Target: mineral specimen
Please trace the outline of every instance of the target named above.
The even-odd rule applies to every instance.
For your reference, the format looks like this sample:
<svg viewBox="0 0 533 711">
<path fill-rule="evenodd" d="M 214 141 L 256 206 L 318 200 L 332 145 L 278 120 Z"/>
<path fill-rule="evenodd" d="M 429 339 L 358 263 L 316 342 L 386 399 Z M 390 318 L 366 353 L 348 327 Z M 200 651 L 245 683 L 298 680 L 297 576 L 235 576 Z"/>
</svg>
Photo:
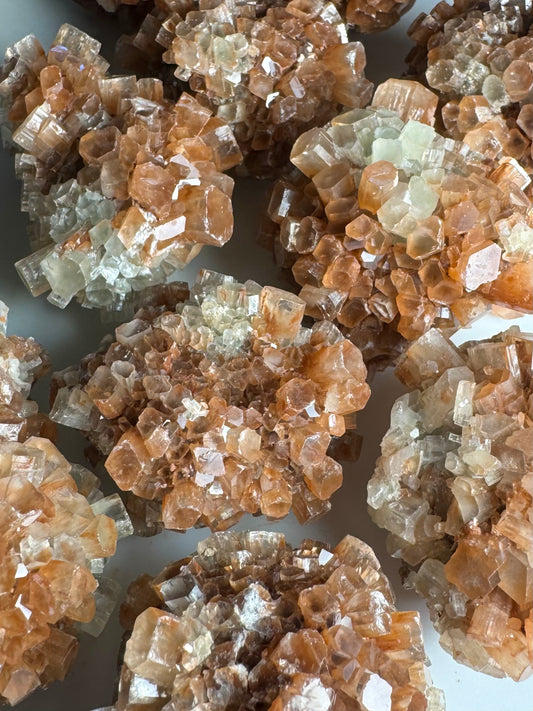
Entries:
<svg viewBox="0 0 533 711">
<path fill-rule="evenodd" d="M 367 488 L 370 513 L 377 524 L 389 531 L 388 544 L 391 553 L 406 562 L 408 584 L 426 599 L 443 647 L 461 662 L 488 674 L 523 679 L 533 672 L 533 522 L 532 515 L 533 469 L 532 376 L 533 336 L 522 334 L 516 327 L 491 340 L 469 343 L 458 348 L 440 331 L 431 329 L 408 349 L 396 372 L 411 391 L 397 400 L 392 410 L 390 427 L 382 442 L 382 454 Z"/>
<path fill-rule="evenodd" d="M 118 536 L 131 534 L 131 524 L 117 494 L 104 498 L 94 485 L 99 481 L 83 467 L 71 466 L 48 439 L 30 436 L 25 442 L 0 441 L 0 508 L 1 512 L 0 589 L 2 600 L 0 615 L 1 638 L 0 643 L 0 700 L 14 705 L 37 688 L 64 678 L 77 653 L 77 628 L 96 635 L 101 632 L 114 606 L 115 582 L 101 577 L 105 559 L 114 553 Z"/>
<path fill-rule="evenodd" d="M 348 42 L 346 27 L 333 3 L 322 0 L 269 0 L 259 3 L 244 3 L 228 0 L 200 3 L 186 1 L 177 3 L 164 0 L 146 18 L 139 31 L 127 44 L 153 60 L 156 43 L 166 48 L 163 59 L 176 67 L 175 76 L 189 83 L 190 89 L 202 104 L 211 108 L 218 118 L 229 123 L 246 158 L 248 171 L 263 177 L 276 171 L 287 163 L 289 151 L 296 137 L 309 128 L 327 122 L 342 106 L 359 107 L 366 105 L 371 97 L 372 84 L 364 78 L 365 52 L 361 42 Z"/>
<path fill-rule="evenodd" d="M 143 707 L 173 709 L 269 709 L 273 711 L 320 710 L 400 711 L 404 709 L 438 711 L 444 708 L 442 693 L 430 686 L 418 612 L 397 612 L 389 585 L 372 550 L 359 540 L 347 535 L 334 549 L 308 539 L 292 550 L 281 534 L 272 532 L 217 534 L 199 544 L 195 555 L 166 567 L 158 577 L 143 576 L 130 586 L 128 598 L 121 611 L 123 624 L 133 632 L 126 644 L 116 711 L 131 711 Z"/>
<path fill-rule="evenodd" d="M 29 399 L 30 390 L 35 380 L 45 374 L 49 367 L 48 356 L 33 338 L 24 338 L 14 335 L 6 336 L 8 307 L 0 300 L 0 441 L 6 440 L 23 441 L 33 435 L 53 436 L 54 426 L 44 414 L 39 413 L 37 403 Z"/>
<path fill-rule="evenodd" d="M 461 142 L 441 137 L 432 126 L 438 101 L 433 93 L 416 82 L 391 79 L 377 89 L 373 107 L 341 114 L 324 127 L 310 130 L 297 140 L 291 154 L 292 163 L 303 172 L 280 180 L 273 189 L 263 239 L 270 242 L 281 265 L 291 269 L 311 317 L 335 319 L 347 337 L 361 348 L 366 362 L 395 359 L 403 339 L 414 340 L 434 325 L 466 324 L 494 302 L 521 311 L 533 311 L 533 243 L 532 202 L 525 192 L 531 180 L 514 159 L 505 157 L 500 162 L 488 161 Z"/>
<path fill-rule="evenodd" d="M 408 11 L 414 4 L 414 0 L 341 0 L 340 4 L 338 0 L 334 0 L 335 4 L 340 5 L 340 11 L 342 16 L 349 25 L 357 28 L 359 31 L 367 33 L 384 30 L 390 27 L 396 23 L 404 13 Z"/>
<path fill-rule="evenodd" d="M 87 356 L 81 364 L 56 375 L 52 420 L 84 431 L 100 453 L 107 455 L 106 468 L 121 489 L 150 500 L 162 501 L 162 518 L 167 528 L 185 530 L 193 526 L 208 526 L 213 530 L 229 528 L 246 512 L 279 519 L 292 509 L 301 523 L 330 510 L 329 497 L 342 483 L 342 466 L 327 454 L 330 441 L 355 427 L 355 412 L 364 406 L 370 394 L 361 353 L 330 322 L 318 322 L 310 329 L 301 326 L 305 303 L 297 297 L 274 287 L 261 287 L 253 282 L 237 283 L 233 278 L 203 271 L 188 302 L 179 284 L 163 306 L 142 309 L 133 321 L 116 328 L 115 341 L 105 340 L 99 352 Z"/>
<path fill-rule="evenodd" d="M 408 31 L 416 45 L 408 59 L 412 71 L 427 80 L 429 86 L 438 92 L 443 102 L 442 119 L 449 135 L 455 138 L 463 138 L 469 146 L 491 158 L 511 157 L 519 161 L 530 175 L 533 171 L 533 161 L 531 141 L 533 136 L 533 49 L 532 24 L 533 15 L 531 2 L 522 0 L 454 0 L 453 6 L 441 1 L 429 15 L 421 14 Z"/>
<path fill-rule="evenodd" d="M 5 64 L 0 71 L 0 120 L 12 130 L 12 139 L 19 152 L 16 159 L 17 173 L 24 183 L 22 209 L 28 212 L 32 223 L 31 254 L 16 265 L 33 296 L 51 289 L 49 300 L 62 308 L 75 296 L 86 306 L 121 310 L 131 294 L 167 280 L 170 274 L 196 256 L 204 244 L 220 246 L 231 237 L 233 226 L 231 199 L 233 180 L 221 172 L 237 164 L 242 157 L 229 127 L 189 95 L 183 93 L 176 105 L 165 100 L 160 80 L 109 76 L 105 60 L 99 55 L 100 43 L 68 25 L 62 26 L 47 56 L 34 36 L 26 37 L 7 51 Z"/>
</svg>

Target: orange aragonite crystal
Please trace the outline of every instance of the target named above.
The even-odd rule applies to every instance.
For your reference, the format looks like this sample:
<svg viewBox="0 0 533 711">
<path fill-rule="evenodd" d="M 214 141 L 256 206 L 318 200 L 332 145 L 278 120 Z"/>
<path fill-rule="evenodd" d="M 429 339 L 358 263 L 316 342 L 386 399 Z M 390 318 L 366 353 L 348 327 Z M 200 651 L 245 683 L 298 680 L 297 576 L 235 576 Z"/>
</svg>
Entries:
<svg viewBox="0 0 533 711">
<path fill-rule="evenodd" d="M 33 380 L 47 370 L 47 356 L 33 339 L 5 335 L 7 307 L 0 301 L 0 592 L 2 602 L 0 614 L 0 702 L 15 705 L 37 688 L 64 678 L 77 653 L 77 629 L 96 635 L 100 633 L 113 609 L 117 592 L 117 583 L 102 576 L 105 560 L 115 552 L 117 538 L 132 533 L 131 523 L 119 497 L 115 495 L 104 498 L 98 487 L 98 479 L 83 467 L 69 464 L 47 437 L 54 434 L 54 426 L 28 397 Z"/>
<path fill-rule="evenodd" d="M 532 140 L 533 130 L 533 62 L 532 15 L 530 3 L 517 0 L 503 3 L 496 0 L 454 0 L 452 5 L 441 2 L 428 14 L 422 13 L 409 28 L 409 35 L 416 44 L 408 58 L 411 69 L 420 78 L 424 77 L 431 88 L 438 93 L 442 101 L 441 117 L 448 134 L 454 138 L 463 139 L 467 145 L 492 159 L 498 160 L 506 156 L 514 158 L 531 174 L 533 170 Z"/>
<path fill-rule="evenodd" d="M 309 128 L 327 122 L 342 106 L 359 107 L 366 105 L 371 97 L 372 85 L 364 76 L 366 60 L 363 45 L 359 42 L 348 42 L 346 26 L 334 3 L 323 0 L 267 0 L 261 3 L 240 3 L 233 0 L 217 0 L 211 3 L 161 1 L 146 18 L 136 35 L 123 41 L 122 53 L 128 56 L 136 51 L 151 60 L 157 55 L 157 46 L 164 47 L 163 61 L 176 66 L 175 75 L 179 80 L 187 81 L 195 97 L 205 106 L 209 106 L 218 117 L 231 125 L 245 158 L 247 171 L 262 177 L 276 173 L 287 164 L 291 146 L 298 135 Z"/>
<path fill-rule="evenodd" d="M 533 470 L 532 375 L 533 337 L 514 328 L 490 340 L 468 343 L 457 348 L 439 330 L 431 329 L 408 349 L 397 367 L 397 374 L 411 391 L 397 400 L 392 410 L 390 427 L 382 442 L 382 453 L 368 487 L 369 512 L 376 523 L 389 531 L 388 546 L 392 554 L 404 561 L 409 572 L 407 583 L 426 599 L 434 625 L 439 632 L 442 646 L 461 662 L 486 673 L 521 680 L 533 673 L 530 623 L 533 604 L 533 525 L 532 514 Z"/>
<path fill-rule="evenodd" d="M 24 184 L 22 207 L 32 218 L 32 254 L 18 262 L 17 269 L 34 296 L 51 289 L 50 300 L 62 308 L 75 296 L 85 306 L 120 310 L 134 293 L 167 281 L 170 274 L 190 261 L 205 244 L 220 246 L 231 237 L 233 226 L 231 199 L 233 180 L 222 172 L 238 163 L 242 157 L 229 127 L 189 95 L 183 94 L 175 105 L 165 100 L 160 80 L 109 76 L 105 60 L 99 55 L 100 43 L 66 24 L 60 30 L 47 55 L 32 35 L 8 49 L 0 75 L 0 94 L 3 123 L 12 130 L 12 139 L 18 151 L 16 169 Z"/>
<path fill-rule="evenodd" d="M 180 286 L 163 305 L 141 310 L 133 321 L 116 328 L 116 342 L 105 341 L 100 351 L 85 358 L 80 365 L 55 375 L 55 399 L 51 419 L 83 430 L 99 451 L 107 456 L 106 467 L 121 489 L 161 504 L 164 526 L 182 531 L 194 526 L 209 526 L 213 531 L 229 528 L 246 512 L 279 519 L 292 509 L 300 522 L 315 518 L 330 509 L 329 496 L 342 485 L 342 466 L 327 454 L 330 442 L 355 426 L 354 413 L 363 408 L 370 394 L 361 353 L 329 322 L 316 323 L 311 329 L 301 327 L 305 303 L 294 295 L 272 287 L 261 288 L 253 282 L 242 283 L 212 272 L 202 272 L 189 302 Z"/>
<path fill-rule="evenodd" d="M 340 0 L 340 10 L 347 23 L 362 32 L 369 33 L 387 29 L 396 23 L 404 13 L 408 11 L 413 5 L 415 0 Z M 338 0 L 334 1 L 339 4 Z"/>
<path fill-rule="evenodd" d="M 304 133 L 293 146 L 291 160 L 300 171 L 278 181 L 272 192 L 263 237 L 282 266 L 290 268 L 311 317 L 333 319 L 362 351 L 366 362 L 386 363 L 396 358 L 405 340 L 414 340 L 433 326 L 445 327 L 468 323 L 494 303 L 524 312 L 532 312 L 533 223 L 529 176 L 516 160 L 507 157 L 497 162 L 488 160 L 461 142 L 442 137 L 433 127 L 437 103 L 435 94 L 413 81 L 392 79 L 377 88 L 372 108 L 343 113 L 324 126 Z"/>
<path fill-rule="evenodd" d="M 122 623 L 131 633 L 126 645 L 115 711 L 132 711 L 149 698 L 155 708 L 178 706 L 185 711 L 207 702 L 210 708 L 267 708 L 276 711 L 313 708 L 322 711 L 359 708 L 368 711 L 398 711 L 409 708 L 424 711 L 440 711 L 445 707 L 441 692 L 432 687 L 426 667 L 419 613 L 396 611 L 390 586 L 371 548 L 359 540 L 348 535 L 334 548 L 307 539 L 293 550 L 279 532 L 220 533 L 199 543 L 196 554 L 168 566 L 154 578 L 144 575 L 131 585 L 121 612 Z"/>
</svg>

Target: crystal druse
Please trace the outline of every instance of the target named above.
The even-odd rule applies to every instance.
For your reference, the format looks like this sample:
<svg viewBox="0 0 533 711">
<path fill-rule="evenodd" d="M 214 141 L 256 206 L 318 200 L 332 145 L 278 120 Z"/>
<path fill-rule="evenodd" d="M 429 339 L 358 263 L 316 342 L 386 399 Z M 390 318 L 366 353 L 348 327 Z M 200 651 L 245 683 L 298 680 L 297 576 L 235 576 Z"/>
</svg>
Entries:
<svg viewBox="0 0 533 711">
<path fill-rule="evenodd" d="M 0 671 L 0 703 L 16 704 L 37 688 L 64 678 L 76 656 L 78 646 L 77 631 L 99 635 L 114 607 L 117 584 L 103 576 L 105 559 L 115 552 L 117 538 L 132 533 L 132 525 L 117 494 L 104 498 L 98 487 L 98 479 L 82 467 L 70 464 L 45 435 L 52 431 L 28 396 L 33 379 L 40 374 L 46 358 L 34 340 L 5 335 L 6 309 L 0 301 Z"/>
<path fill-rule="evenodd" d="M 390 427 L 382 442 L 382 453 L 368 487 L 369 512 L 376 523 L 387 530 L 389 552 L 405 561 L 406 582 L 425 598 L 442 645 L 458 661 L 491 675 L 521 680 L 533 673 L 533 470 L 532 377 L 533 337 L 514 328 L 492 339 L 455 346 L 441 331 L 431 329 L 409 348 L 397 367 L 398 377 L 410 390 L 393 405 Z"/>
<path fill-rule="evenodd" d="M 99 55 L 100 43 L 69 25 L 62 26 L 47 55 L 35 37 L 30 35 L 9 49 L 0 72 L 0 121 L 16 148 L 16 171 L 23 183 L 22 209 L 30 214 L 32 254 L 18 262 L 16 269 L 34 296 L 50 290 L 49 300 L 62 308 L 76 297 L 84 306 L 120 310 L 134 293 L 167 281 L 172 271 L 185 265 L 207 244 L 221 246 L 232 236 L 233 222 L 231 199 L 233 180 L 223 172 L 241 161 L 241 155 L 230 128 L 188 94 L 183 94 L 175 104 L 164 99 L 160 80 L 108 75 L 108 63 Z"/>
<path fill-rule="evenodd" d="M 269 0 L 251 3 L 228 0 L 205 2 L 163 0 L 148 14 L 135 35 L 122 40 L 118 55 L 130 62 L 136 51 L 139 60 L 156 63 L 161 60 L 175 67 L 175 76 L 188 84 L 195 98 L 232 127 L 245 158 L 247 171 L 262 177 L 277 172 L 286 165 L 291 146 L 298 135 L 309 128 L 326 122 L 344 106 L 352 108 L 366 105 L 371 97 L 372 85 L 364 76 L 366 58 L 361 42 L 348 42 L 346 26 L 334 3 L 323 0 Z"/>
<path fill-rule="evenodd" d="M 361 352 L 329 322 L 318 322 L 310 329 L 301 325 L 305 304 L 300 298 L 274 287 L 261 287 L 254 282 L 238 283 L 232 278 L 204 270 L 188 299 L 183 285 L 176 285 L 157 305 L 140 310 L 134 320 L 116 328 L 115 339 L 106 339 L 97 353 L 89 355 L 77 366 L 56 374 L 52 420 L 84 431 L 99 452 L 107 456 L 106 467 L 121 489 L 162 504 L 162 518 L 166 527 L 184 530 L 196 525 L 208 525 L 213 531 L 230 527 L 245 513 L 262 514 L 274 519 L 282 518 L 292 509 L 301 523 L 330 510 L 329 498 L 342 484 L 342 466 L 327 453 L 333 439 L 354 431 L 355 412 L 363 408 L 370 394 Z"/>
<path fill-rule="evenodd" d="M 408 57 L 411 71 L 427 82 L 430 87 L 439 94 L 442 106 L 439 112 L 448 136 L 464 139 L 467 145 L 492 159 L 499 159 L 505 156 L 514 158 L 531 174 L 533 170 L 532 138 L 533 133 L 533 6 L 529 0 L 455 0 L 452 4 L 441 2 L 428 14 L 422 13 L 409 29 L 409 35 L 416 45 Z"/>
<path fill-rule="evenodd" d="M 414 340 L 433 326 L 463 326 L 494 304 L 525 312 L 533 312 L 533 234 L 530 177 L 514 158 L 488 159 L 462 142 L 440 136 L 433 126 L 438 97 L 416 81 L 390 79 L 376 89 L 372 107 L 341 114 L 324 127 L 312 129 L 301 136 L 292 148 L 291 161 L 299 170 L 277 182 L 273 190 L 261 240 L 273 249 L 278 263 L 291 270 L 309 316 L 332 319 L 362 351 L 366 362 L 393 361 L 406 341 Z"/>
<path fill-rule="evenodd" d="M 309 539 L 292 549 L 281 534 L 273 532 L 221 533 L 200 543 L 195 555 L 167 566 L 157 577 L 143 576 L 132 584 L 121 612 L 122 623 L 131 633 L 126 645 L 115 711 L 142 709 L 172 711 L 205 708 L 214 711 L 243 708 L 282 711 L 442 711 L 444 704 L 441 692 L 432 687 L 425 664 L 426 660 L 418 612 L 398 612 L 390 586 L 370 546 L 348 535 L 334 549 Z"/>
</svg>

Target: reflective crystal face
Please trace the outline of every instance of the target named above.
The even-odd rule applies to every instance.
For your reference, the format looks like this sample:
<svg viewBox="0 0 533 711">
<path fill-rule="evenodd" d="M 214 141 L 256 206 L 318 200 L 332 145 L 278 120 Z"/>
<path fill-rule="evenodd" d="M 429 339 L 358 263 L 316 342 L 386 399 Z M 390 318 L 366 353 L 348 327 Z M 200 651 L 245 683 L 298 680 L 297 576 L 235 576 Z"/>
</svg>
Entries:
<svg viewBox="0 0 533 711">
<path fill-rule="evenodd" d="M 335 5 L 325 0 L 268 0 L 259 3 L 218 0 L 209 3 L 185 2 L 176 3 L 165 0 L 148 15 L 135 36 L 122 40 L 120 53 L 126 61 L 142 58 L 157 62 L 158 48 L 164 47 L 163 61 L 173 66 L 178 79 L 189 82 L 190 89 L 202 104 L 210 107 L 217 117 L 230 124 L 246 159 L 246 169 L 261 177 L 278 171 L 287 164 L 291 146 L 298 135 L 312 126 L 323 124 L 344 106 L 352 108 L 366 105 L 371 97 L 372 84 L 363 77 L 366 60 L 363 45 L 358 42 L 348 42 L 346 27 Z"/>
<path fill-rule="evenodd" d="M 274 519 L 283 518 L 291 508 L 302 523 L 330 510 L 329 497 L 342 483 L 342 467 L 328 453 L 332 439 L 353 434 L 356 412 L 364 407 L 370 392 L 360 351 L 329 322 L 316 323 L 311 329 L 301 327 L 305 302 L 288 292 L 250 282 L 239 284 L 231 277 L 203 271 L 189 299 L 181 284 L 159 306 L 142 309 L 134 320 L 117 328 L 114 343 L 105 340 L 100 351 L 85 358 L 80 365 L 55 375 L 55 401 L 51 416 L 54 421 L 83 430 L 99 451 L 107 456 L 106 468 L 121 488 L 151 501 L 162 502 L 162 516 L 166 527 L 182 530 L 205 524 L 215 531 L 230 527 L 245 513 L 262 514 Z"/>
<path fill-rule="evenodd" d="M 274 186 L 268 210 L 271 222 L 264 225 L 263 241 L 272 245 L 278 263 L 291 269 L 310 317 L 334 319 L 352 341 L 361 348 L 366 362 L 387 362 L 396 357 L 404 340 L 414 340 L 433 326 L 464 325 L 495 303 L 526 312 L 533 310 L 533 231 L 531 220 L 530 177 L 512 157 L 492 163 L 463 143 L 440 136 L 433 127 L 438 97 L 414 81 L 390 79 L 376 90 L 373 108 L 341 114 L 324 127 L 312 129 L 296 140 L 290 159 L 303 175 L 282 179 Z"/>
<path fill-rule="evenodd" d="M 488 341 L 472 342 L 457 348 L 439 331 L 431 329 L 405 352 L 396 373 L 411 391 L 397 400 L 391 413 L 391 425 L 382 442 L 382 453 L 368 487 L 369 511 L 376 523 L 389 531 L 388 548 L 393 555 L 403 559 L 411 571 L 408 584 L 426 599 L 443 647 L 459 661 L 488 674 L 521 680 L 533 672 L 531 652 L 533 640 L 533 523 L 531 518 L 533 477 L 532 375 L 533 337 L 514 328 Z"/>
<path fill-rule="evenodd" d="M 439 93 L 443 101 L 442 118 L 448 134 L 454 138 L 462 138 L 467 145 L 491 159 L 500 159 L 506 155 L 518 161 L 530 175 L 533 171 L 533 159 L 531 142 L 533 135 L 533 113 L 532 102 L 533 86 L 531 24 L 532 16 L 530 3 L 517 0 L 503 3 L 498 0 L 456 0 L 452 7 L 439 3 L 428 15 L 422 14 L 409 29 L 409 34 L 416 44 L 408 58 L 412 72 L 425 79 L 430 87 Z"/>
<path fill-rule="evenodd" d="M 121 610 L 121 622 L 132 633 L 126 645 L 116 711 L 133 711 L 143 706 L 171 711 L 204 708 L 216 711 L 241 708 L 280 711 L 399 711 L 403 709 L 438 711 L 444 708 L 442 694 L 430 686 L 418 612 L 397 612 L 390 587 L 371 548 L 348 535 L 334 549 L 307 539 L 293 550 L 278 532 L 220 533 L 200 543 L 196 555 L 167 566 L 158 577 L 142 576 L 130 586 L 126 601 Z"/>
<path fill-rule="evenodd" d="M 62 26 L 47 55 L 34 37 L 30 35 L 9 49 L 0 72 L 1 123 L 10 131 L 17 152 L 16 170 L 23 183 L 22 209 L 29 213 L 32 223 L 31 254 L 17 263 L 19 274 L 34 296 L 50 290 L 49 300 L 62 308 L 76 297 L 84 306 L 120 310 L 134 293 L 165 282 L 171 273 L 193 259 L 205 244 L 221 246 L 231 237 L 233 226 L 231 199 L 233 180 L 222 172 L 240 162 L 241 154 L 229 127 L 188 94 L 182 94 L 176 105 L 165 100 L 160 80 L 109 76 L 105 60 L 99 55 L 100 43 L 69 25 Z"/>
</svg>

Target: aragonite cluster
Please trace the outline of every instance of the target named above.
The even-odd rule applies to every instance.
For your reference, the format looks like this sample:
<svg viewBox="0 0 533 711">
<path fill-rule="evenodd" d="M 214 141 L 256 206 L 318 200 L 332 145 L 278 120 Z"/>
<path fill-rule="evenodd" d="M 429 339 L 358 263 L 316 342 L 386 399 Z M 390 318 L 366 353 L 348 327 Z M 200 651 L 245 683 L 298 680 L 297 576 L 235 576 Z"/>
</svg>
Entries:
<svg viewBox="0 0 533 711">
<path fill-rule="evenodd" d="M 369 33 L 387 29 L 396 23 L 404 13 L 408 11 L 414 4 L 414 0 L 333 0 L 339 8 L 341 14 L 348 24 L 362 32 Z"/>
<path fill-rule="evenodd" d="M 218 118 L 229 123 L 246 158 L 247 170 L 262 177 L 276 172 L 287 163 L 290 149 L 296 137 L 309 128 L 327 122 L 342 106 L 357 107 L 366 105 L 371 97 L 372 85 L 364 76 L 366 57 L 361 42 L 348 42 L 346 26 L 334 4 L 323 0 L 268 0 L 258 3 L 244 3 L 227 0 L 206 3 L 164 1 L 149 14 L 136 35 L 127 42 L 129 49 L 136 48 L 147 57 L 153 58 L 156 44 L 165 48 L 164 61 L 176 66 L 175 74 L 178 79 L 188 82 L 191 90 L 200 103 L 210 107 Z"/>
<path fill-rule="evenodd" d="M 104 498 L 98 487 L 98 479 L 83 467 L 69 464 L 48 438 L 54 428 L 28 397 L 33 380 L 46 369 L 47 358 L 35 340 L 5 335 L 7 308 L 0 301 L 0 658 L 0 703 L 16 704 L 37 688 L 64 678 L 76 656 L 78 646 L 77 631 L 82 630 L 94 635 L 100 634 L 114 608 L 118 587 L 113 581 L 101 576 L 106 558 L 115 552 L 117 538 L 132 533 L 132 524 L 117 494 Z"/>
<path fill-rule="evenodd" d="M 84 431 L 100 453 L 107 455 L 106 468 L 120 488 L 146 499 L 162 502 L 162 518 L 166 527 L 183 531 L 193 526 L 208 526 L 213 530 L 227 529 L 246 512 L 279 520 L 292 509 L 301 523 L 329 511 L 329 498 L 342 484 L 342 466 L 327 453 L 332 441 L 355 428 L 355 412 L 363 408 L 370 394 L 361 353 L 332 323 L 318 322 L 311 328 L 302 327 L 305 302 L 290 293 L 271 287 L 262 288 L 254 282 L 238 283 L 232 278 L 211 272 L 202 272 L 188 302 L 178 287 L 172 303 L 140 311 L 134 320 L 115 329 L 115 341 L 105 340 L 100 351 L 85 358 L 80 365 L 55 375 L 55 398 L 51 419 Z"/>
<path fill-rule="evenodd" d="M 432 329 L 408 349 L 396 372 L 410 390 L 393 405 L 390 427 L 382 442 L 382 453 L 368 487 L 369 511 L 375 522 L 389 531 L 388 544 L 391 553 L 406 562 L 408 584 L 426 599 L 443 647 L 461 662 L 486 673 L 521 680 L 533 673 L 533 519 L 532 514 L 533 472 L 532 375 L 533 337 L 522 333 L 516 327 L 490 340 L 467 343 L 458 348 L 440 331 Z"/>
<path fill-rule="evenodd" d="M 371 107 L 341 114 L 324 127 L 309 130 L 295 142 L 290 161 L 302 172 L 282 179 L 274 187 L 268 210 L 272 222 L 266 225 L 264 239 L 270 241 L 280 265 L 291 268 L 310 316 L 334 320 L 363 352 L 366 362 L 395 358 L 403 339 L 414 340 L 432 327 L 468 323 L 494 303 L 530 313 L 533 308 L 533 253 L 532 204 L 527 192 L 531 180 L 516 160 L 507 157 L 498 162 L 488 161 L 465 144 L 440 135 L 433 126 L 438 97 L 417 82 L 391 79 L 378 87 Z"/>
<path fill-rule="evenodd" d="M 0 300 L 0 440 L 23 441 L 31 436 L 42 435 L 46 437 L 53 437 L 54 426 L 45 415 L 39 412 L 38 404 L 29 399 L 30 390 L 35 380 L 45 374 L 49 368 L 49 360 L 47 355 L 35 340 L 14 335 L 6 336 L 8 307 Z"/>
<path fill-rule="evenodd" d="M 428 14 L 421 14 L 410 28 L 409 35 L 416 45 L 407 59 L 412 71 L 425 78 L 430 87 L 438 92 L 442 100 L 442 120 L 450 136 L 463 139 L 469 146 L 489 157 L 498 159 L 504 156 L 516 158 L 530 175 L 533 171 L 532 149 L 533 125 L 533 37 L 532 30 L 533 10 L 529 0 L 454 0 L 452 5 L 441 2 Z"/>
<path fill-rule="evenodd" d="M 100 43 L 69 25 L 62 26 L 47 55 L 33 35 L 22 40 L 8 50 L 0 75 L 0 121 L 12 131 L 11 139 L 17 150 L 16 170 L 23 183 L 22 209 L 30 215 L 32 254 L 18 262 L 17 269 L 34 296 L 50 290 L 49 301 L 63 308 L 75 296 L 84 306 L 120 310 L 133 293 L 167 281 L 170 274 L 194 258 L 205 244 L 220 246 L 231 237 L 233 226 L 231 199 L 233 180 L 222 172 L 238 163 L 242 157 L 229 127 L 189 95 L 184 93 L 176 104 L 164 100 L 162 83 L 154 79 L 136 79 L 132 76 L 113 77 L 107 73 L 108 63 L 99 55 Z"/>
<path fill-rule="evenodd" d="M 439 711 L 444 708 L 442 693 L 432 687 L 425 665 L 426 658 L 418 613 L 397 611 L 389 584 L 371 548 L 349 535 L 334 548 L 308 539 L 292 549 L 281 534 L 272 532 L 221 533 L 200 543 L 196 554 L 167 567 L 157 577 L 143 576 L 130 586 L 128 597 L 121 610 L 123 624 L 132 631 L 126 645 L 116 711 L 132 711 L 144 705 L 154 708 L 183 709 L 209 708 L 215 711 L 240 708 L 291 711 L 299 709 L 378 711 Z"/>
</svg>

